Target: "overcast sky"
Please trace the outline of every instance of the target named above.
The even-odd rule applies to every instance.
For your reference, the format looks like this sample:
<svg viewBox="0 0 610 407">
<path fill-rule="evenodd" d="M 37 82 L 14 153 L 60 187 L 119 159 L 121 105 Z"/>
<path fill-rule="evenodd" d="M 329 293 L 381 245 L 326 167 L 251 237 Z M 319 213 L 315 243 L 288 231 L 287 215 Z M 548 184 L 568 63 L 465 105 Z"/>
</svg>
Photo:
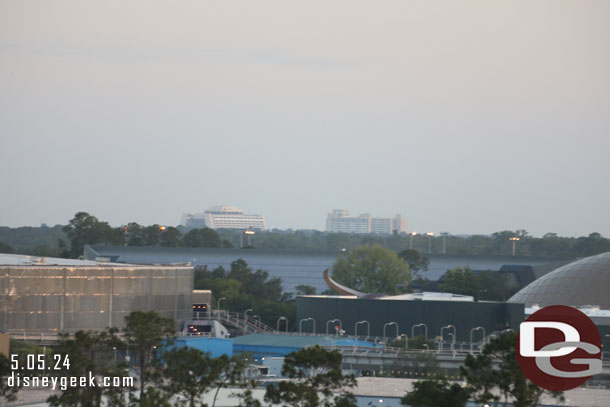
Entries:
<svg viewBox="0 0 610 407">
<path fill-rule="evenodd" d="M 1 1 L 0 6 L 0 225 L 12 226 L 66 223 L 77 211 L 87 211 L 116 226 L 132 221 L 176 225 L 184 212 L 200 212 L 214 204 L 237 205 L 248 213 L 265 214 L 269 227 L 323 229 L 327 213 L 336 207 L 381 216 L 406 215 L 410 230 L 459 233 L 487 233 L 508 229 L 526 229 L 536 236 L 552 231 L 564 235 L 581 235 L 596 231 L 610 237 L 610 23 L 610 2 L 606 1 L 327 1 L 52 1 Z"/>
</svg>

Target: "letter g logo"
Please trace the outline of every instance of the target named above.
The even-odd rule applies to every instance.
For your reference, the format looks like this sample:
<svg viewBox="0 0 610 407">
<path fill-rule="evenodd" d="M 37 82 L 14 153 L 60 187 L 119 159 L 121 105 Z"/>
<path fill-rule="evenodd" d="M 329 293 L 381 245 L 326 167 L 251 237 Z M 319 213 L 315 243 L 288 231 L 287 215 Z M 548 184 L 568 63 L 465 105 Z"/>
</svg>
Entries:
<svg viewBox="0 0 610 407">
<path fill-rule="evenodd" d="M 598 330 L 591 320 L 583 313 L 575 308 L 564 306 L 550 306 L 542 309 L 531 315 L 525 322 L 521 323 L 516 346 L 517 359 L 523 372 L 532 382 L 548 390 L 561 391 L 568 390 L 579 386 L 595 374 L 601 373 L 602 369 L 601 354 L 601 341 Z"/>
</svg>

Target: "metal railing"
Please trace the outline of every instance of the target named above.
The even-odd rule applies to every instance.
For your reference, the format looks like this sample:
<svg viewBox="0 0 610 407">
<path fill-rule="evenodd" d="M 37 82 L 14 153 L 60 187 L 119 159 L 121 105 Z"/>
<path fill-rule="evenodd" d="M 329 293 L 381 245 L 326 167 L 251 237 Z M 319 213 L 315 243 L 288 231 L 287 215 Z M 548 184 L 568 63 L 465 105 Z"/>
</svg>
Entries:
<svg viewBox="0 0 610 407">
<path fill-rule="evenodd" d="M 212 311 L 198 312 L 193 312 L 193 320 L 216 320 L 222 323 L 233 327 L 245 333 L 276 333 L 276 330 L 261 322 L 259 318 L 245 314 L 235 312 L 231 312 L 223 310 L 210 310 Z"/>
</svg>

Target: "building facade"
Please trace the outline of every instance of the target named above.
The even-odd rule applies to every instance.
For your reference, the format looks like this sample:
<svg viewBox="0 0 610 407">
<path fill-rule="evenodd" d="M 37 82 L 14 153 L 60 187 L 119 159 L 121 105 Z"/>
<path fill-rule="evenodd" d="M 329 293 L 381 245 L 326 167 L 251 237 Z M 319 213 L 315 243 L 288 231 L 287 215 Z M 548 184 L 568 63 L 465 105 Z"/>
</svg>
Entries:
<svg viewBox="0 0 610 407">
<path fill-rule="evenodd" d="M 0 329 L 8 332 L 41 333 L 72 333 L 85 329 L 101 330 L 107 327 L 124 328 L 124 318 L 133 311 L 154 311 L 165 317 L 173 318 L 179 330 L 186 320 L 191 318 L 194 274 L 193 267 L 169 266 L 142 266 L 47 258 L 40 258 L 30 261 L 24 256 L 0 255 L 0 290 L 3 294 L 0 298 Z"/>
<path fill-rule="evenodd" d="M 204 212 L 200 213 L 184 214 L 182 220 L 182 224 L 189 228 L 202 228 L 207 227 L 213 229 L 252 229 L 261 230 L 266 229 L 266 222 L 263 215 L 244 214 L 242 210 L 233 206 L 213 206 Z"/>
<path fill-rule="evenodd" d="M 374 217 L 369 214 L 362 214 L 358 216 L 351 216 L 349 211 L 345 209 L 337 209 L 328 214 L 326 222 L 326 232 L 356 233 L 371 233 L 380 234 L 407 233 L 407 219 L 398 214 L 393 218 L 389 218 Z"/>
</svg>

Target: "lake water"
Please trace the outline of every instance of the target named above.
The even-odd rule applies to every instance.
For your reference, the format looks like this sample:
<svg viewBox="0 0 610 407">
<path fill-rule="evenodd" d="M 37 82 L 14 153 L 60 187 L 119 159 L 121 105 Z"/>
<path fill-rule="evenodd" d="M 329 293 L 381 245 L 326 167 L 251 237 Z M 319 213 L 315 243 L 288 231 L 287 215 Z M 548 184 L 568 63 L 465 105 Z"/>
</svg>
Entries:
<svg viewBox="0 0 610 407">
<path fill-rule="evenodd" d="M 178 248 L 91 246 L 98 256 L 109 257 L 116 261 L 135 264 L 164 264 L 184 262 L 191 262 L 195 265 L 201 266 L 206 265 L 210 270 L 220 266 L 229 269 L 231 262 L 239 258 L 244 259 L 253 270 L 262 269 L 268 271 L 271 277 L 278 277 L 282 279 L 284 291 L 294 292 L 297 285 L 309 285 L 315 287 L 318 293 L 324 291 L 328 288 L 323 279 L 323 270 L 331 267 L 335 260 L 336 254 L 321 254 L 264 252 L 253 249 L 196 249 Z M 430 280 L 437 280 L 449 269 L 459 266 L 469 266 L 474 270 L 498 270 L 504 265 L 538 265 L 550 263 L 548 259 L 500 257 L 489 257 L 431 256 L 428 270 L 420 274 Z"/>
</svg>

